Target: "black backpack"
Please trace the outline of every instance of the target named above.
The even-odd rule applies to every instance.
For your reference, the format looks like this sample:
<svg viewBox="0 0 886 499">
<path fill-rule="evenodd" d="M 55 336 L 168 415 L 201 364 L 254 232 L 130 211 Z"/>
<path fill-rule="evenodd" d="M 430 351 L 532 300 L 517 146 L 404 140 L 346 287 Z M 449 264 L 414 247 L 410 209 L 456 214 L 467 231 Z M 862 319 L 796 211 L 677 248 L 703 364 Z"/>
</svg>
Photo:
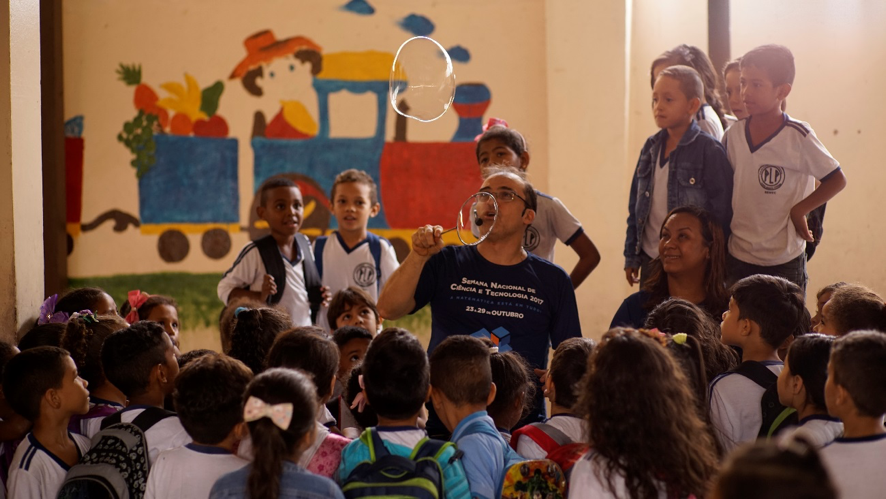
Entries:
<svg viewBox="0 0 886 499">
<path fill-rule="evenodd" d="M 753 381 L 765 390 L 760 402 L 762 418 L 762 422 L 758 438 L 768 439 L 782 429 L 789 426 L 799 424 L 795 409 L 785 407 L 779 401 L 777 390 L 777 382 L 778 376 L 761 363 L 754 361 L 745 361 L 730 372 L 737 373 Z"/>
<path fill-rule="evenodd" d="M 295 241 L 302 258 L 302 265 L 306 288 L 311 311 L 311 322 L 316 324 L 316 317 L 323 301 L 320 275 L 315 262 L 309 239 L 304 234 L 296 233 Z M 271 234 L 255 241 L 267 273 L 274 277 L 278 289 L 277 293 L 269 297 L 270 304 L 277 304 L 281 300 L 286 287 L 286 276 L 285 263 L 275 240 Z"/>
<path fill-rule="evenodd" d="M 144 496 L 150 464 L 145 432 L 160 421 L 176 414 L 159 408 L 151 407 L 146 409 L 130 423 L 123 423 L 120 411 L 104 419 L 101 424 L 101 431 L 92 438 L 90 450 L 67 473 L 64 481 L 57 495 L 57 499 L 140 499 Z"/>
</svg>

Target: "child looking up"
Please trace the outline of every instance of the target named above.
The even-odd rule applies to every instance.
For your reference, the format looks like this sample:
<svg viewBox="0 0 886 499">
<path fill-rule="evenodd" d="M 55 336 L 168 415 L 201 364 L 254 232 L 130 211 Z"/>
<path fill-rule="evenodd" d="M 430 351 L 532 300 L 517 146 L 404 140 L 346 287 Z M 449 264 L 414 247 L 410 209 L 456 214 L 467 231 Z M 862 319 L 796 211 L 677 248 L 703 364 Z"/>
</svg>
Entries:
<svg viewBox="0 0 886 499">
<path fill-rule="evenodd" d="M 150 471 L 144 498 L 184 499 L 208 497 L 210 490 L 217 479 L 223 475 L 249 465 L 248 461 L 234 455 L 233 451 L 245 434 L 242 406 L 243 394 L 253 377 L 251 371 L 241 362 L 221 354 L 211 353 L 198 358 L 182 369 L 176 379 L 173 397 L 176 410 L 181 422 L 193 441 L 184 446 L 162 452 Z"/>
<path fill-rule="evenodd" d="M 118 422 L 131 423 L 136 417 L 146 411 L 162 413 L 163 418 L 144 431 L 149 460 L 153 466 L 161 451 L 178 448 L 192 441 L 177 416 L 163 410 L 165 398 L 173 392 L 179 369 L 174 347 L 168 335 L 160 324 L 141 320 L 127 328 L 113 333 L 106 339 L 102 348 L 102 364 L 106 378 L 128 398 L 129 402 L 126 408 L 106 418 L 102 423 L 102 428 Z"/>
<path fill-rule="evenodd" d="M 827 366 L 834 337 L 818 334 L 808 334 L 799 337 L 792 342 L 784 362 L 784 367 L 778 377 L 777 390 L 781 404 L 796 410 L 800 426 L 779 434 L 779 438 L 788 438 L 792 435 L 802 435 L 809 443 L 817 448 L 821 448 L 829 444 L 843 433 L 843 425 L 839 420 L 829 417 L 825 397 L 825 385 L 828 375 Z"/>
<path fill-rule="evenodd" d="M 339 350 L 339 366 L 336 375 L 335 386 L 330 400 L 326 405 L 329 411 L 338 423 L 339 428 L 343 430 L 350 427 L 356 427 L 357 423 L 349 408 L 349 404 L 344 404 L 342 400 L 351 371 L 355 366 L 360 365 L 373 338 L 373 334 L 361 327 L 353 326 L 344 326 L 336 330 L 332 338 Z"/>
<path fill-rule="evenodd" d="M 836 336 L 841 336 L 855 330 L 871 329 L 886 332 L 886 303 L 877 293 L 866 287 L 854 284 L 847 284 L 835 290 L 828 301 L 822 306 L 820 318 L 816 331 L 825 334 Z"/>
<path fill-rule="evenodd" d="M 330 329 L 334 331 L 345 326 L 357 326 L 365 329 L 373 335 L 379 333 L 382 323 L 375 302 L 363 289 L 352 286 L 335 293 L 330 303 L 327 313 L 327 318 Z"/>
<path fill-rule="evenodd" d="M 590 451 L 573 466 L 569 488 L 569 498 L 631 498 L 704 496 L 716 470 L 717 462 L 713 439 L 705 429 L 705 424 L 691 408 L 695 403 L 689 381 L 669 351 L 661 345 L 660 340 L 637 330 L 617 328 L 607 332 L 591 354 L 584 380 L 580 387 L 579 410 L 587 422 Z"/>
<path fill-rule="evenodd" d="M 576 289 L 597 266 L 601 258 L 599 252 L 578 221 L 558 198 L 536 191 L 538 204 L 535 220 L 524 235 L 523 249 L 553 263 L 555 243 L 558 239 L 574 250 L 579 259 L 569 276 Z M 526 140 L 518 131 L 509 128 L 504 120 L 491 118 L 484 133 L 477 140 L 476 155 L 481 171 L 493 165 L 507 166 L 526 171 L 529 165 L 530 157 Z"/>
<path fill-rule="evenodd" d="M 669 211 L 682 206 L 693 205 L 705 209 L 723 229 L 726 238 L 732 215 L 732 171 L 728 163 L 724 147 L 713 137 L 702 133 L 694 118 L 705 90 L 698 73 L 688 66 L 670 66 L 660 72 L 654 82 L 652 102 L 656 125 L 662 129 L 647 140 L 641 151 L 630 190 L 628 223 L 624 249 L 626 279 L 631 286 L 647 278 L 649 262 L 658 257 L 661 229 Z"/>
<path fill-rule="evenodd" d="M 579 393 L 577 389 L 586 372 L 588 359 L 595 346 L 594 341 L 586 338 L 571 338 L 558 346 L 553 355 L 550 369 L 547 374 L 544 385 L 545 395 L 551 403 L 551 417 L 541 424 L 536 423 L 517 430 L 514 434 L 516 439 L 512 443 L 518 454 L 528 459 L 544 459 L 551 452 L 561 446 L 584 441 L 586 437 L 586 424 L 581 418 L 575 415 L 575 408 Z M 528 428 L 533 427 L 547 436 L 536 435 L 537 431 Z"/>
<path fill-rule="evenodd" d="M 841 497 L 855 499 L 880 498 L 886 488 L 886 477 L 879 465 L 886 449 L 886 430 L 883 423 L 886 412 L 886 335 L 877 331 L 861 331 L 850 333 L 834 341 L 828 366 L 828 377 L 825 386 L 825 396 L 829 414 L 843 421 L 844 435 L 822 450 L 822 457 Z"/>
<path fill-rule="evenodd" d="M 741 94 L 740 75 L 740 59 L 736 59 L 727 63 L 723 70 L 723 77 L 724 79 L 728 105 L 736 121 L 749 117 L 743 105 Z"/>
<path fill-rule="evenodd" d="M 353 470 L 362 462 L 372 460 L 369 444 L 373 439 L 373 432 L 379 437 L 386 450 L 392 455 L 408 458 L 415 453 L 417 448 L 427 440 L 427 432 L 417 427 L 417 419 L 428 397 L 430 385 L 430 379 L 427 355 L 418 339 L 404 329 L 390 328 L 383 331 L 371 344 L 363 364 L 363 382 L 368 403 L 377 410 L 378 427 L 365 430 L 360 438 L 352 442 L 344 449 L 338 475 L 340 481 L 345 482 Z M 448 447 L 436 458 L 443 472 L 443 488 L 447 499 L 470 497 L 463 466 L 456 454 L 456 449 Z"/>
<path fill-rule="evenodd" d="M 824 306 L 828 303 L 837 289 L 847 286 L 848 283 L 841 281 L 827 285 L 819 290 L 816 296 L 817 299 L 816 304 L 816 313 L 811 319 L 811 325 L 814 331 L 818 327 L 821 322 L 822 314 Z"/>
<path fill-rule="evenodd" d="M 328 287 L 331 295 L 352 286 L 365 291 L 373 302 L 377 301 L 379 292 L 388 278 L 399 266 L 394 248 L 389 241 L 368 231 L 369 219 L 376 216 L 380 209 L 377 186 L 371 176 L 362 170 L 350 169 L 339 174 L 334 180 L 331 193 L 332 211 L 339 228 L 329 236 L 320 236 L 314 242 L 315 259 L 323 284 Z M 321 321 L 320 325 L 334 331 L 337 327 L 333 323 L 326 324 Z M 326 319 L 326 312 L 321 310 L 321 318 Z"/>
<path fill-rule="evenodd" d="M 118 315 L 116 304 L 112 297 L 104 291 L 98 288 L 86 288 L 78 288 L 70 291 L 62 297 L 58 299 L 54 306 L 54 312 L 62 312 L 66 314 L 65 320 L 73 314 L 87 309 L 96 315 Z M 43 304 L 47 304 L 53 298 L 51 297 Z"/>
<path fill-rule="evenodd" d="M 169 335 L 176 347 L 180 349 L 180 340 L 179 336 L 180 324 L 177 304 L 173 298 L 161 295 L 150 295 L 139 290 L 128 291 L 127 301 L 120 307 L 120 313 L 130 325 L 140 320 L 156 322 L 160 323 Z"/>
<path fill-rule="evenodd" d="M 723 320 L 721 324 L 722 342 L 727 345 L 742 348 L 744 362 L 737 368 L 717 377 L 711 382 L 710 393 L 711 420 L 723 450 L 727 453 L 741 443 L 756 439 L 762 426 L 761 398 L 769 387 L 774 386 L 783 367 L 783 363 L 777 355 L 777 350 L 795 331 L 797 324 L 802 322 L 805 309 L 802 292 L 798 286 L 785 279 L 766 275 L 755 275 L 741 280 L 733 286 L 728 310 L 723 313 Z M 767 381 L 763 384 L 756 382 L 757 372 L 762 372 Z"/>
<path fill-rule="evenodd" d="M 312 324 L 324 299 L 310 243 L 306 236 L 298 232 L 304 217 L 304 204 L 300 190 L 293 181 L 283 177 L 273 177 L 264 183 L 259 190 L 260 206 L 256 207 L 258 217 L 267 222 L 270 229 L 270 235 L 249 243 L 242 250 L 231 268 L 225 273 L 218 286 L 218 296 L 226 305 L 233 299 L 247 297 L 271 304 L 279 304 L 287 312 L 294 326 L 306 326 Z"/>
<path fill-rule="evenodd" d="M 13 410 L 33 423 L 33 428 L 16 450 L 10 468 L 7 491 L 9 498 L 55 498 L 69 468 L 78 462 L 91 445 L 88 438 L 68 432 L 69 421 L 72 416 L 85 414 L 89 409 L 87 382 L 79 377 L 75 363 L 65 350 L 55 347 L 37 347 L 14 356 L 5 366 L 3 374 L 3 393 Z"/>
<path fill-rule="evenodd" d="M 740 61 L 742 98 L 749 117 L 729 129 L 724 138 L 729 160 L 734 170 L 734 182 L 732 234 L 728 244 L 727 267 L 730 284 L 753 274 L 768 274 L 787 278 L 805 290 L 807 280 L 806 267 L 806 242 L 815 242 L 808 225 L 806 215 L 832 198 L 846 186 L 846 179 L 839 164 L 821 143 L 807 123 L 795 120 L 782 111 L 781 105 L 791 91 L 795 73 L 793 56 L 788 48 L 777 45 L 765 45 L 754 49 L 743 56 Z M 815 188 L 815 180 L 822 182 Z"/>
<path fill-rule="evenodd" d="M 209 495 L 210 499 L 234 498 L 275 499 L 282 497 L 318 497 L 344 499 L 341 491 L 330 478 L 311 473 L 298 464 L 302 453 L 314 443 L 314 437 L 318 404 L 315 387 L 308 376 L 296 370 L 276 368 L 265 371 L 254 379 L 246 390 L 243 417 L 246 422 L 254 451 L 254 461 L 247 466 L 224 475 L 215 482 Z"/>
<path fill-rule="evenodd" d="M 490 356 L 490 360 L 493 383 L 496 387 L 496 398 L 487 407 L 487 413 L 494 421 L 497 429 L 503 438 L 509 443 L 511 442 L 511 430 L 520 427 L 519 421 L 528 415 L 535 396 L 537 379 L 526 360 L 515 351 L 501 352 L 492 344 L 493 352 Z"/>
<path fill-rule="evenodd" d="M 90 438 L 98 432 L 102 419 L 126 407 L 127 397 L 116 387 L 106 379 L 102 367 L 101 352 L 105 339 L 113 333 L 128 326 L 126 322 L 117 315 L 94 316 L 96 315 L 77 315 L 69 319 L 60 346 L 67 350 L 76 363 L 80 377 L 87 381 L 90 395 L 90 410 L 84 415 L 76 415 L 71 418 L 71 431 Z"/>
</svg>

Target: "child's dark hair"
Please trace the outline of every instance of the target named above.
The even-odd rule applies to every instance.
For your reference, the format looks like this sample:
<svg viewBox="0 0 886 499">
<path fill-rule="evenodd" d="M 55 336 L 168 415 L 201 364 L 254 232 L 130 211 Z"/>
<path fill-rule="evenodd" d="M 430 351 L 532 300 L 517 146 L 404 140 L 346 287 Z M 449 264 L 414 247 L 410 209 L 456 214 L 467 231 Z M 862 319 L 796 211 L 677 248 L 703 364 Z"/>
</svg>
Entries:
<svg viewBox="0 0 886 499">
<path fill-rule="evenodd" d="M 629 498 L 656 497 L 663 482 L 676 495 L 704 495 L 717 467 L 715 442 L 696 412 L 685 410 L 696 402 L 689 381 L 672 354 L 661 345 L 661 341 L 643 332 L 631 329 L 616 328 L 607 332 L 590 356 L 587 374 L 583 380 L 578 409 L 588 423 L 588 441 L 609 463 L 603 471 L 603 479 L 612 489 L 613 475 L 623 475 Z"/>
<path fill-rule="evenodd" d="M 0 373 L 2 373 L 3 368 L 9 361 L 13 357 L 19 353 L 14 345 L 5 341 L 0 340 Z"/>
<path fill-rule="evenodd" d="M 377 414 L 390 419 L 403 419 L 415 416 L 427 400 L 430 380 L 427 355 L 419 340 L 407 330 L 399 328 L 387 328 L 373 340 L 364 358 L 362 369 L 366 394 L 369 401 Z"/>
<path fill-rule="evenodd" d="M 48 324 L 36 325 L 22 337 L 18 344 L 19 349 L 23 351 L 29 349 L 44 346 L 50 346 L 59 347 L 61 344 L 61 340 L 66 328 L 66 323 L 52 323 Z"/>
<path fill-rule="evenodd" d="M 771 441 L 748 444 L 735 451 L 725 463 L 714 487 L 716 496 L 722 499 L 780 499 L 791 498 L 814 499 L 837 499 L 838 495 L 834 486 L 829 478 L 829 474 L 814 446 L 800 436 L 793 436 L 786 441 L 776 444 Z"/>
<path fill-rule="evenodd" d="M 851 285 L 848 283 L 843 281 L 839 281 L 834 283 L 827 285 L 821 288 L 816 294 L 816 298 L 819 299 L 825 294 L 829 293 L 833 294 L 836 290 Z"/>
<path fill-rule="evenodd" d="M 781 277 L 758 274 L 739 280 L 732 288 L 732 297 L 739 309 L 739 320 L 748 319 L 759 325 L 761 338 L 773 348 L 779 348 L 787 338 L 793 335 L 804 319 L 803 312 L 805 308 L 803 291 L 795 284 Z"/>
<path fill-rule="evenodd" d="M 292 324 L 288 315 L 283 311 L 273 308 L 257 308 L 255 309 L 242 309 L 236 312 L 232 327 L 230 349 L 225 353 L 241 361 L 257 375 L 266 368 L 265 360 L 272 345 L 279 334 L 291 328 Z"/>
<path fill-rule="evenodd" d="M 331 190 L 330 200 L 335 203 L 335 194 L 337 186 L 344 183 L 357 183 L 365 185 L 369 187 L 369 197 L 370 207 L 378 204 L 378 191 L 377 186 L 374 180 L 369 174 L 364 171 L 355 169 L 348 169 L 338 174 L 334 180 Z"/>
<path fill-rule="evenodd" d="M 806 334 L 795 339 L 789 348 L 786 363 L 787 367 L 792 375 L 798 376 L 802 379 L 806 392 L 806 401 L 819 410 L 823 411 L 827 410 L 824 393 L 824 389 L 828 374 L 827 367 L 831 350 L 835 337 L 821 334 Z"/>
<path fill-rule="evenodd" d="M 725 75 L 732 71 L 740 71 L 740 63 L 741 59 L 740 57 L 727 62 L 724 66 L 722 70 L 722 75 L 725 80 Z"/>
<path fill-rule="evenodd" d="M 90 391 L 101 387 L 106 381 L 102 366 L 102 359 L 101 355 L 103 342 L 113 333 L 129 326 L 121 317 L 114 315 L 104 315 L 102 316 L 81 316 L 71 319 L 67 322 L 65 331 L 61 339 L 60 346 L 68 351 L 76 364 L 81 378 L 87 380 Z"/>
<path fill-rule="evenodd" d="M 554 352 L 548 374 L 555 389 L 555 403 L 560 406 L 572 409 L 578 401 L 578 389 L 587 369 L 588 359 L 596 344 L 593 340 L 585 338 L 570 338 L 560 344 Z"/>
<path fill-rule="evenodd" d="M 95 307 L 97 300 L 106 292 L 100 288 L 90 287 L 84 287 L 71 290 L 57 301 L 55 308 L 55 312 L 66 312 L 68 315 L 85 310 L 96 312 Z"/>
<path fill-rule="evenodd" d="M 492 380 L 496 386 L 496 396 L 492 403 L 487 406 L 487 412 L 496 422 L 500 420 L 514 404 L 515 400 L 522 395 L 522 410 L 520 420 L 527 416 L 533 405 L 537 388 L 535 378 L 527 361 L 516 351 L 491 353 L 490 358 Z"/>
<path fill-rule="evenodd" d="M 227 305 L 222 309 L 219 319 L 219 328 L 222 350 L 225 353 L 229 352 L 231 347 L 231 338 L 236 317 L 243 309 L 257 309 L 267 307 L 267 303 L 248 297 L 232 298 Z"/>
<path fill-rule="evenodd" d="M 242 362 L 222 354 L 211 353 L 195 359 L 180 371 L 175 381 L 175 389 L 172 396 L 175 408 L 182 425 L 195 442 L 208 445 L 216 445 L 225 440 L 237 424 L 243 422 L 243 394 L 253 377 L 252 373 Z"/>
<path fill-rule="evenodd" d="M 197 350 L 192 350 L 183 354 L 178 357 L 178 362 L 180 370 L 195 360 L 202 357 L 206 355 L 216 354 L 216 352 L 212 350 L 208 349 L 195 349 Z"/>
<path fill-rule="evenodd" d="M 781 45 L 771 44 L 755 47 L 740 58 L 740 67 L 755 67 L 765 72 L 774 86 L 786 84 L 792 85 L 795 77 L 795 67 L 793 53 L 786 47 Z"/>
<path fill-rule="evenodd" d="M 726 277 L 726 242 L 720 225 L 710 212 L 698 206 L 690 205 L 676 208 L 670 211 L 666 216 L 660 229 L 660 234 L 671 217 L 680 214 L 687 214 L 697 218 L 701 227 L 701 235 L 709 249 L 710 258 L 707 260 L 704 279 L 705 299 L 699 306 L 713 318 L 718 318 L 728 306 L 729 296 L 724 284 Z M 649 294 L 649 298 L 644 305 L 644 309 L 651 310 L 670 297 L 667 275 L 663 268 L 659 257 L 651 261 L 649 275 L 642 289 Z"/>
<path fill-rule="evenodd" d="M 688 100 L 695 98 L 701 100 L 704 96 L 704 85 L 697 71 L 691 67 L 683 65 L 675 65 L 667 68 L 660 72 L 659 77 L 668 77 L 678 82 L 681 91 Z"/>
<path fill-rule="evenodd" d="M 327 318 L 330 328 L 336 329 L 336 319 L 348 310 L 354 310 L 355 308 L 365 306 L 370 308 L 375 315 L 376 321 L 380 318 L 376 305 L 373 300 L 366 292 L 359 288 L 352 286 L 339 291 L 335 294 L 330 302 L 327 314 Z M 375 330 L 370 332 L 374 334 Z"/>
<path fill-rule="evenodd" d="M 448 400 L 458 406 L 469 404 L 481 404 L 486 405 L 491 389 L 492 378 L 490 360 L 490 349 L 479 339 L 465 335 L 455 335 L 448 338 L 438 345 L 430 356 L 430 381 L 432 386 L 443 393 Z"/>
<path fill-rule="evenodd" d="M 178 311 L 178 306 L 175 300 L 171 297 L 160 295 L 149 295 L 147 299 L 137 310 L 138 316 L 138 320 L 147 320 L 150 315 L 152 310 L 158 306 L 163 305 L 168 305 L 174 308 Z M 127 299 L 120 307 L 120 315 L 126 317 L 131 311 L 131 305 Z"/>
<path fill-rule="evenodd" d="M 717 376 L 738 366 L 739 362 L 737 353 L 731 348 L 723 344 L 720 340 L 721 333 L 719 324 L 695 304 L 679 298 L 671 298 L 656 306 L 648 315 L 645 324 L 646 329 L 657 329 L 663 332 L 673 334 L 684 333 L 698 340 L 704 360 L 706 380 L 712 380 Z"/>
<path fill-rule="evenodd" d="M 359 376 L 363 374 L 363 366 L 361 364 L 354 367 L 351 371 L 347 379 L 344 383 L 346 387 L 343 398 L 348 408 L 352 405 L 357 395 L 363 391 L 359 383 Z M 364 428 L 374 427 L 378 425 L 378 421 L 377 414 L 373 406 L 367 403 L 363 408 L 362 413 L 357 408 L 351 409 L 352 415 L 357 424 Z"/>
<path fill-rule="evenodd" d="M 315 387 L 308 376 L 296 370 L 280 368 L 272 368 L 257 376 L 247 387 L 244 400 L 254 397 L 269 405 L 289 403 L 293 406 L 292 417 L 289 426 L 285 429 L 278 428 L 270 418 L 266 417 L 247 423 L 255 455 L 247 481 L 247 498 L 278 499 L 280 490 L 280 480 L 285 460 L 293 459 L 299 442 L 314 429 L 318 405 Z"/>
<path fill-rule="evenodd" d="M 329 398 L 333 389 L 332 384 L 339 365 L 339 351 L 335 343 L 328 339 L 322 329 L 314 326 L 307 326 L 292 329 L 281 333 L 276 339 L 268 352 L 266 365 L 270 368 L 278 367 L 301 370 L 309 375 L 316 386 L 316 394 L 319 401 Z"/>
<path fill-rule="evenodd" d="M 699 47 L 681 44 L 665 52 L 655 59 L 650 68 L 651 84 L 654 88 L 655 79 L 652 73 L 656 66 L 663 64 L 672 65 L 684 65 L 695 69 L 704 84 L 704 100 L 714 109 L 724 129 L 728 124 L 725 120 L 724 108 L 720 95 L 721 82 L 719 76 L 707 55 Z"/>
<path fill-rule="evenodd" d="M 477 142 L 475 152 L 478 162 L 479 160 L 481 145 L 488 140 L 497 139 L 510 149 L 519 157 L 523 155 L 523 153 L 528 152 L 528 145 L 523 135 L 515 130 L 503 125 L 499 124 L 490 127 L 484 132 Z"/>
<path fill-rule="evenodd" d="M 27 420 L 33 422 L 39 418 L 40 414 L 41 401 L 48 390 L 61 388 L 66 371 L 65 360 L 69 353 L 62 348 L 47 346 L 31 348 L 12 357 L 4 367 L 2 381 L 4 395 L 12 409 Z"/>
<path fill-rule="evenodd" d="M 366 339 L 371 341 L 374 335 L 364 328 L 356 326 L 344 326 L 334 331 L 332 338 L 339 349 L 343 348 L 349 341 L 357 339 Z"/>
<path fill-rule="evenodd" d="M 124 329 L 114 332 L 105 339 L 101 353 L 102 363 L 106 379 L 121 391 L 129 398 L 142 393 L 148 388 L 150 381 L 150 374 L 155 365 L 166 363 L 166 348 L 171 341 L 162 325 L 158 323 L 146 321 L 140 321 Z"/>
<path fill-rule="evenodd" d="M 262 184 L 259 191 L 260 206 L 265 206 L 268 200 L 268 194 L 270 190 L 282 187 L 287 187 L 299 189 L 298 185 L 292 180 L 284 176 L 277 176 L 275 177 L 271 177 Z"/>
<path fill-rule="evenodd" d="M 858 411 L 863 415 L 869 417 L 880 417 L 886 414 L 886 334 L 878 331 L 857 331 L 836 339 L 832 347 L 830 361 L 833 365 L 833 382 L 846 390 L 852 399 Z"/>
<path fill-rule="evenodd" d="M 886 332 L 886 303 L 878 294 L 866 287 L 854 284 L 848 284 L 835 290 L 828 302 L 828 311 L 827 320 L 831 321 L 831 327 L 839 334 L 845 334 L 852 331 L 870 329 Z"/>
</svg>

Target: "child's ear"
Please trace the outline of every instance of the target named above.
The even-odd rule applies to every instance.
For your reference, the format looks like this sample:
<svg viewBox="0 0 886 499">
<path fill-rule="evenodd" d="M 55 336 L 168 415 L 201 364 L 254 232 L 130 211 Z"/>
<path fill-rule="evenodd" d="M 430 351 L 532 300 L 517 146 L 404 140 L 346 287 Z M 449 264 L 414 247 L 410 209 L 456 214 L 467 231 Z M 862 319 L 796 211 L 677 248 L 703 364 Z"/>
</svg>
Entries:
<svg viewBox="0 0 886 499">
<path fill-rule="evenodd" d="M 261 205 L 259 205 L 256 209 L 257 216 L 261 219 L 263 220 L 265 219 L 264 215 L 266 211 L 265 207 Z"/>
<path fill-rule="evenodd" d="M 805 387 L 802 378 L 798 375 L 791 376 L 792 380 L 792 392 L 794 395 L 798 395 L 805 391 Z"/>
<path fill-rule="evenodd" d="M 375 203 L 372 207 L 370 211 L 370 217 L 374 217 L 377 216 L 380 210 L 380 205 L 379 203 Z"/>
<path fill-rule="evenodd" d="M 746 318 L 744 319 L 740 319 L 741 326 L 740 334 L 743 336 L 749 336 L 756 330 L 758 333 L 760 329 L 758 324 L 750 319 Z"/>
<path fill-rule="evenodd" d="M 776 95 L 779 100 L 785 100 L 790 93 L 792 89 L 792 84 L 786 83 L 776 87 Z"/>
<path fill-rule="evenodd" d="M 61 398 L 58 390 L 54 389 L 48 389 L 43 398 L 43 401 L 46 402 L 49 407 L 53 409 L 59 409 L 61 406 Z"/>
<path fill-rule="evenodd" d="M 524 171 L 526 171 L 528 168 L 530 161 L 530 155 L 528 151 L 524 151 L 520 156 L 521 162 L 520 169 Z"/>
<path fill-rule="evenodd" d="M 242 440 L 248 436 L 248 427 L 246 421 L 239 423 L 235 425 L 232 431 L 235 440 Z"/>
<path fill-rule="evenodd" d="M 337 379 L 337 375 L 333 375 L 332 378 L 330 385 L 330 391 L 329 389 L 330 396 L 330 398 L 335 391 L 335 388 Z M 327 403 L 328 401 L 330 399 L 327 399 Z"/>
<path fill-rule="evenodd" d="M 494 382 L 492 384 L 491 382 L 489 397 L 488 395 L 486 406 L 490 405 L 495 399 L 495 397 L 497 392 L 497 388 Z"/>
<path fill-rule="evenodd" d="M 555 388 L 550 375 L 549 371 L 543 386 L 544 392 L 545 397 L 549 399 L 552 403 L 555 399 Z"/>
<path fill-rule="evenodd" d="M 695 97 L 689 100 L 690 109 L 689 107 L 690 114 L 694 116 L 697 113 L 701 106 L 701 102 L 699 98 Z"/>
</svg>

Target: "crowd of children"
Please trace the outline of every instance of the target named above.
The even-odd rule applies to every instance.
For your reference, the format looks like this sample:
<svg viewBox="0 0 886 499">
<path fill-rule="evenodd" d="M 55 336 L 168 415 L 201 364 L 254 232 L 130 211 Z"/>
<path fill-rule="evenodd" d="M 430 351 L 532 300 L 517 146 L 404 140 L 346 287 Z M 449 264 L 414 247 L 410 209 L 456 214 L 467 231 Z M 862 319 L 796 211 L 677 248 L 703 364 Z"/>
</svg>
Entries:
<svg viewBox="0 0 886 499">
<path fill-rule="evenodd" d="M 644 310 L 634 327 L 611 327 L 598 342 L 578 337 L 559 342 L 547 370 L 536 369 L 504 344 L 468 335 L 450 335 L 428 353 L 412 332 L 384 327 L 375 301 L 398 264 L 393 245 L 366 228 L 379 209 L 377 184 L 364 171 L 346 170 L 336 177 L 330 197 L 338 229 L 311 242 L 300 231 L 305 205 L 297 183 L 279 176 L 260 186 L 258 216 L 267 222 L 271 234 L 245 246 L 219 283 L 221 353 L 208 350 L 180 352 L 178 306 L 173 298 L 132 290 L 119 311 L 111 295 L 98 288 L 83 288 L 45 300 L 36 325 L 14 345 L 0 343 L 0 498 L 100 497 L 102 487 L 150 498 L 318 497 L 575 498 L 874 498 L 886 487 L 876 459 L 886 448 L 886 301 L 869 287 L 838 282 L 819 291 L 814 318 L 807 309 L 805 264 L 820 239 L 821 214 L 813 213 L 846 185 L 842 170 L 807 125 L 782 112 L 794 79 L 793 58 L 784 46 L 760 46 L 724 68 L 725 103 L 712 64 L 700 49 L 683 44 L 662 54 L 651 66 L 653 115 L 661 130 L 644 144 L 631 187 L 624 271 L 629 284 L 641 283 Z M 573 287 L 581 284 L 601 259 L 580 223 L 558 199 L 538 193 L 538 214 L 522 246 L 549 260 L 557 239 L 572 247 L 580 259 L 570 274 Z M 480 170 L 495 165 L 525 170 L 530 162 L 526 139 L 501 120 L 492 120 L 476 143 Z M 698 248 L 693 279 L 678 278 L 674 260 L 688 259 L 691 244 Z M 540 389 L 550 404 L 549 418 L 526 424 Z M 430 412 L 449 433 L 448 441 L 430 438 L 424 427 Z"/>
</svg>

